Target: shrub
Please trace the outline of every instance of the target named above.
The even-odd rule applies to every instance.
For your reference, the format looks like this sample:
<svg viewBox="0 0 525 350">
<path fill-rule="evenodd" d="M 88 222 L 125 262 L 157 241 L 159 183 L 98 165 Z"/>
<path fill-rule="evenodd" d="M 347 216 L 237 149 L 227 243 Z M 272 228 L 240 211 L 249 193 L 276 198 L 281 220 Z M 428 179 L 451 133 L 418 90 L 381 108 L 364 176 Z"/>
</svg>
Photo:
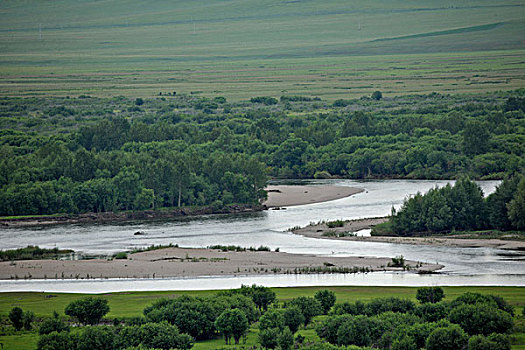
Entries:
<svg viewBox="0 0 525 350">
<path fill-rule="evenodd" d="M 455 350 L 464 349 L 467 344 L 468 337 L 465 333 L 458 325 L 452 325 L 448 327 L 437 328 L 432 331 L 427 339 L 426 344 L 426 350 Z"/>
<path fill-rule="evenodd" d="M 444 292 L 442 288 L 440 287 L 422 287 L 417 290 L 416 299 L 422 303 L 436 303 L 442 300 L 444 296 Z"/>
<path fill-rule="evenodd" d="M 509 313 L 486 304 L 477 304 L 471 305 L 465 304 L 452 309 L 449 314 L 448 319 L 453 323 L 460 325 L 468 334 L 473 335 L 477 334 L 488 335 L 492 333 L 507 333 L 512 329 L 513 325 L 512 319 Z"/>
<path fill-rule="evenodd" d="M 300 325 L 304 323 L 304 317 L 301 311 L 298 307 L 294 306 L 286 308 L 283 314 L 284 318 L 284 325 L 289 328 L 293 335 L 296 333 Z"/>
<path fill-rule="evenodd" d="M 314 298 L 318 300 L 321 305 L 323 312 L 323 314 L 327 314 L 332 307 L 335 303 L 336 299 L 335 293 L 333 291 L 327 290 L 320 290 L 315 293 Z"/>
<path fill-rule="evenodd" d="M 9 319 L 13 325 L 14 328 L 18 331 L 22 329 L 23 325 L 23 311 L 21 308 L 17 307 L 13 307 L 8 315 Z"/>
<path fill-rule="evenodd" d="M 106 299 L 95 298 L 91 297 L 86 297 L 88 298 L 79 299 L 72 302 L 65 308 L 65 314 L 69 316 L 77 318 L 80 323 L 92 325 L 100 323 L 101 318 L 109 312 L 109 308 L 108 303 Z"/>
</svg>

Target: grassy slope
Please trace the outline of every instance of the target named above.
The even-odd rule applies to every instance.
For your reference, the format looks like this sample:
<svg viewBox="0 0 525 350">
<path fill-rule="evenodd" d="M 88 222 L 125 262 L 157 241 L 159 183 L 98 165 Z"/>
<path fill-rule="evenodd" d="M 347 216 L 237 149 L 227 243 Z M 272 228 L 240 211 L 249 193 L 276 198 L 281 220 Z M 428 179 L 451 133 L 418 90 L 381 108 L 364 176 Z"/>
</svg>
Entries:
<svg viewBox="0 0 525 350">
<path fill-rule="evenodd" d="M 19 306 L 26 310 L 34 311 L 37 316 L 50 316 L 54 309 L 62 313 L 64 308 L 69 302 L 86 295 L 72 294 L 26 293 L 0 293 L 0 315 L 6 316 L 12 307 Z M 162 297 L 173 297 L 184 294 L 204 296 L 216 293 L 216 291 L 175 292 L 149 292 L 111 293 L 103 295 L 109 302 L 111 310 L 107 317 L 129 317 L 141 315 L 144 307 L 150 304 L 156 299 Z M 361 300 L 366 301 L 374 298 L 394 296 L 415 299 L 417 288 L 407 287 L 327 287 L 330 289 L 336 292 L 338 302 Z M 525 306 L 525 288 L 515 287 L 444 287 L 446 300 L 450 300 L 467 291 L 499 295 L 503 297 L 511 304 L 518 308 L 517 313 L 521 312 L 521 308 Z M 33 333 L 24 333 L 14 336 L 0 336 L 0 343 L 4 343 L 4 349 L 34 349 L 37 339 Z M 325 289 L 326 287 L 300 287 L 296 288 L 274 288 L 280 302 L 301 296 L 311 296 L 319 289 Z M 193 349 L 199 350 L 220 348 L 224 346 L 223 339 L 215 339 L 197 343 Z M 257 328 L 252 328 L 248 334 L 247 345 L 255 345 L 257 337 Z M 318 339 L 313 330 L 302 330 L 298 333 L 305 335 L 309 341 Z M 519 342 L 525 343 L 524 335 L 520 333 Z M 523 345 L 516 345 L 513 349 L 522 349 Z"/>
<path fill-rule="evenodd" d="M 453 7 L 437 4 L 431 0 L 407 2 L 402 0 L 360 2 L 356 0 L 302 1 L 250 0 L 174 2 L 168 1 L 85 1 L 63 0 L 48 2 L 8 0 L 0 4 L 0 95 L 50 93 L 61 95 L 82 93 L 153 96 L 160 91 L 199 92 L 208 95 L 223 95 L 237 100 L 260 94 L 280 95 L 284 92 L 319 95 L 328 98 L 359 96 L 378 89 L 390 94 L 438 91 L 471 92 L 521 87 L 524 81 L 523 45 L 525 6 L 518 0 L 491 1 L 476 0 Z M 42 41 L 38 38 L 40 22 L 42 26 Z"/>
</svg>

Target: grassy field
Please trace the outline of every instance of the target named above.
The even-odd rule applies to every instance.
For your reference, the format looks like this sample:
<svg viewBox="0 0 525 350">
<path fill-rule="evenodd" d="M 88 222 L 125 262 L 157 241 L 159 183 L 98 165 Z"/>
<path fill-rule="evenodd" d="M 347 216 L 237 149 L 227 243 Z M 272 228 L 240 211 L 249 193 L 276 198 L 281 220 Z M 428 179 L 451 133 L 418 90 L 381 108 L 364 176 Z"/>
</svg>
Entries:
<svg viewBox="0 0 525 350">
<path fill-rule="evenodd" d="M 13 306 L 18 306 L 25 310 L 34 311 L 37 317 L 50 317 L 54 309 L 62 314 L 66 305 L 76 299 L 86 296 L 79 294 L 69 294 L 33 293 L 26 292 L 22 293 L 0 293 L 0 315 L 5 317 Z M 204 296 L 213 294 L 218 291 L 192 291 L 188 292 L 176 291 L 166 292 L 145 292 L 111 293 L 101 295 L 108 300 L 111 310 L 106 318 L 122 318 L 142 315 L 142 310 L 156 299 L 163 297 L 174 297 L 186 294 L 197 296 Z M 328 287 L 336 293 L 337 302 L 353 301 L 358 300 L 367 301 L 374 298 L 395 296 L 415 300 L 417 288 L 409 287 Z M 522 309 L 525 305 L 525 288 L 515 287 L 443 287 L 446 296 L 444 300 L 451 300 L 463 293 L 470 291 L 501 296 L 516 308 L 517 313 L 521 314 Z M 0 343 L 4 343 L 4 349 L 35 349 L 37 339 L 34 333 L 23 333 L 11 336 L 0 336 Z M 293 288 L 273 288 L 280 302 L 301 296 L 312 296 L 316 291 L 327 287 L 295 287 Z M 220 348 L 224 346 L 224 339 L 215 339 L 197 343 L 193 349 L 199 350 Z M 251 327 L 247 339 L 247 345 L 256 345 L 258 329 Z M 310 340 L 318 340 L 317 336 L 311 328 L 298 332 Z M 525 349 L 525 337 L 521 333 L 516 335 L 518 343 L 512 349 Z"/>
<path fill-rule="evenodd" d="M 524 67 L 525 4 L 518 0 L 491 1 L 483 0 L 444 4 L 429 0 L 409 2 L 399 0 L 362 2 L 354 0 L 304 1 L 252 0 L 172 2 L 168 1 L 86 1 L 62 0 L 50 2 L 7 0 L 0 3 L 0 95 L 33 96 L 45 94 L 74 96 L 82 94 L 101 95 L 151 96 L 173 91 L 211 96 L 223 95 L 232 100 L 241 100 L 258 95 L 279 96 L 283 94 L 317 95 L 327 99 L 359 97 L 381 89 L 387 96 L 431 92 L 463 93 L 513 89 L 525 86 Z"/>
<path fill-rule="evenodd" d="M 62 313 L 66 305 L 74 300 L 86 296 L 81 294 L 18 292 L 11 293 L 0 293 L 0 315 L 6 316 L 12 307 L 18 306 L 25 310 L 33 311 L 38 316 L 49 316 L 55 311 Z M 204 296 L 214 294 L 218 291 L 169 291 L 165 292 L 131 292 L 102 294 L 101 296 L 109 300 L 110 312 L 106 317 L 111 318 L 118 318 L 138 316 L 142 315 L 142 310 L 156 299 L 164 297 L 174 297 L 182 295 Z M 352 286 L 350 287 L 330 287 L 336 294 L 338 302 L 361 300 L 366 301 L 376 298 L 393 296 L 407 298 L 415 300 L 417 288 L 413 287 L 366 287 Z M 468 291 L 474 291 L 482 293 L 499 295 L 506 299 L 511 305 L 518 307 L 525 307 L 525 288 L 517 287 L 443 287 L 446 295 L 446 300 L 450 300 Z M 318 289 L 324 289 L 328 287 L 294 287 L 292 288 L 274 288 L 278 299 L 283 302 L 300 296 L 312 296 Z"/>
</svg>

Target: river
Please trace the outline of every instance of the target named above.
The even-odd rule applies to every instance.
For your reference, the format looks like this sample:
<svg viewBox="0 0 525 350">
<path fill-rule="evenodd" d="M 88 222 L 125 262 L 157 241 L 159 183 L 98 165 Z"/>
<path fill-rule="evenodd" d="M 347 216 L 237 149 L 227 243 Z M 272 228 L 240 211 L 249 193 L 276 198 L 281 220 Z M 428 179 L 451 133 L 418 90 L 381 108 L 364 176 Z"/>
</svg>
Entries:
<svg viewBox="0 0 525 350">
<path fill-rule="evenodd" d="M 393 257 L 399 255 L 411 260 L 444 264 L 445 268 L 439 274 L 426 276 L 403 273 L 379 273 L 348 275 L 296 275 L 228 277 L 214 277 L 186 279 L 126 280 L 66 281 L 58 280 L 0 281 L 0 291 L 24 290 L 86 292 L 100 292 L 133 290 L 210 289 L 238 287 L 242 284 L 256 283 L 272 286 L 327 285 L 500 285 L 525 285 L 525 271 L 524 252 L 512 252 L 491 248 L 459 248 L 368 242 L 339 241 L 308 238 L 290 233 L 287 229 L 294 226 L 302 226 L 322 220 L 353 219 L 388 215 L 392 207 L 399 208 L 405 198 L 418 192 L 426 192 L 432 187 L 445 185 L 448 181 L 396 180 L 372 181 L 338 180 L 317 180 L 307 184 L 329 184 L 365 188 L 364 192 L 345 198 L 328 202 L 291 207 L 286 209 L 234 215 L 212 215 L 195 218 L 184 218 L 179 220 L 117 224 L 72 225 L 26 228 L 9 228 L 0 230 L 0 245 L 4 250 L 31 245 L 72 249 L 87 254 L 108 255 L 116 252 L 156 244 L 177 244 L 182 247 L 204 247 L 215 244 L 249 246 L 267 246 L 285 252 L 324 255 Z M 494 191 L 498 181 L 483 181 L 478 183 L 486 195 Z M 143 234 L 135 235 L 139 231 Z"/>
</svg>

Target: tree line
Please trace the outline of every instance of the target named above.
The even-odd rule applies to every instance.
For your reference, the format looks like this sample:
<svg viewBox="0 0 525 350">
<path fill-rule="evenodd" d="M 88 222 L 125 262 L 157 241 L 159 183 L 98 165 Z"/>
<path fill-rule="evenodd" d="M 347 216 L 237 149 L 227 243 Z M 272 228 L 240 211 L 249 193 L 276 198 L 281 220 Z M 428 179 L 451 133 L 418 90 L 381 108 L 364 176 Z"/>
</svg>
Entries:
<svg viewBox="0 0 525 350">
<path fill-rule="evenodd" d="M 397 211 L 393 209 L 390 221 L 380 229 L 381 234 L 390 233 L 403 236 L 425 233 L 434 234 L 448 232 L 456 230 L 461 231 L 494 229 L 506 231 L 511 230 L 525 230 L 525 176 L 516 173 L 512 176 L 506 177 L 501 184 L 497 186 L 496 191 L 486 198 L 483 197 L 483 192 L 477 184 L 467 178 L 463 178 L 457 181 L 453 187 L 449 184 L 441 188 L 434 188 L 424 194 L 419 193 L 405 200 L 402 207 Z"/>
<path fill-rule="evenodd" d="M 258 97 L 248 102 L 230 103 L 223 98 L 210 99 L 183 95 L 136 100 L 119 97 L 103 99 L 84 96 L 77 98 L 1 98 L 0 105 L 0 215 L 13 215 L 138 210 L 176 206 L 223 205 L 231 203 L 256 203 L 265 197 L 263 189 L 267 176 L 281 178 L 393 178 L 450 179 L 462 174 L 478 179 L 503 178 L 507 172 L 523 172 L 525 120 L 523 108 L 524 90 L 499 94 L 470 96 L 455 96 L 435 94 L 376 99 L 343 100 L 332 103 L 315 98 L 282 95 L 281 99 Z"/>
</svg>

